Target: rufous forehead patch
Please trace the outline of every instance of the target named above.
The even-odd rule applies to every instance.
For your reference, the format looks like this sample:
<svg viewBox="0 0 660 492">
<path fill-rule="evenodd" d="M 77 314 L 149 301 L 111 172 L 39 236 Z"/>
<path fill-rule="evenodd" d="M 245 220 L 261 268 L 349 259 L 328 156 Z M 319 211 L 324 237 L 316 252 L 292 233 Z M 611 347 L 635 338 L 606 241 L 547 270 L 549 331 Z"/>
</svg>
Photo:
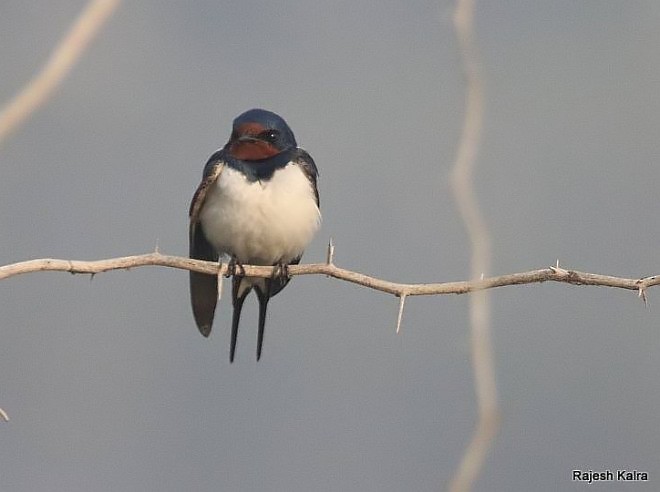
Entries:
<svg viewBox="0 0 660 492">
<path fill-rule="evenodd" d="M 237 135 L 257 135 L 265 131 L 266 129 L 262 124 L 255 122 L 248 122 L 239 125 L 236 129 Z"/>
<path fill-rule="evenodd" d="M 231 144 L 229 150 L 230 155 L 237 159 L 250 161 L 267 159 L 276 155 L 281 151 L 272 144 L 258 140 L 248 142 L 242 141 L 237 141 Z"/>
</svg>

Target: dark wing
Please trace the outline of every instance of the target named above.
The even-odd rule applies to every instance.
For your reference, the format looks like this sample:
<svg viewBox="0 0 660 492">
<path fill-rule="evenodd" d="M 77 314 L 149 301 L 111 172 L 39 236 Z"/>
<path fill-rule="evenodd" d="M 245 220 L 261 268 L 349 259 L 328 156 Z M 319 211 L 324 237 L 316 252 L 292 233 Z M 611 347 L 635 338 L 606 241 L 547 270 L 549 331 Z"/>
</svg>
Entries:
<svg viewBox="0 0 660 492">
<path fill-rule="evenodd" d="M 199 219 L 199 215 L 209 189 L 219 177 L 225 165 L 220 151 L 211 156 L 204 169 L 204 176 L 193 197 L 189 212 L 190 219 L 189 228 L 189 258 L 213 261 L 218 261 L 218 253 L 208 241 L 203 232 Z M 198 327 L 203 336 L 208 337 L 211 332 L 212 324 L 217 301 L 217 293 L 218 285 L 216 276 L 190 271 L 190 290 L 192 307 L 195 320 Z"/>
<path fill-rule="evenodd" d="M 294 154 L 293 161 L 299 165 L 310 182 L 314 192 L 316 199 L 317 206 L 320 206 L 317 182 L 319 174 L 314 161 L 310 155 L 305 150 L 298 148 Z"/>
<path fill-rule="evenodd" d="M 198 222 L 201 209 L 206 197 L 206 194 L 210 186 L 212 186 L 216 181 L 225 165 L 224 154 L 224 150 L 218 150 L 208 160 L 203 172 L 203 178 L 194 195 L 189 210 L 189 215 L 191 223 Z"/>
</svg>

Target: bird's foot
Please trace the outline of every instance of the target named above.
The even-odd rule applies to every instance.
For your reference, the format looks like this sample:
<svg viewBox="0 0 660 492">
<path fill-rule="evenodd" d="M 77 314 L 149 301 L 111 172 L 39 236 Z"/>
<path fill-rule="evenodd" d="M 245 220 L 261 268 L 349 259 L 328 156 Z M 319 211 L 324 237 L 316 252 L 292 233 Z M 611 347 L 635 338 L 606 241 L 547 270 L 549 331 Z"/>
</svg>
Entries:
<svg viewBox="0 0 660 492">
<path fill-rule="evenodd" d="M 289 265 L 283 262 L 279 262 L 274 265 L 275 266 L 272 277 L 273 279 L 286 280 L 290 278 L 289 271 Z"/>
<path fill-rule="evenodd" d="M 226 277 L 232 277 L 230 276 L 241 277 L 245 277 L 245 270 L 243 266 L 236 257 L 232 257 L 228 264 L 228 267 Z"/>
</svg>

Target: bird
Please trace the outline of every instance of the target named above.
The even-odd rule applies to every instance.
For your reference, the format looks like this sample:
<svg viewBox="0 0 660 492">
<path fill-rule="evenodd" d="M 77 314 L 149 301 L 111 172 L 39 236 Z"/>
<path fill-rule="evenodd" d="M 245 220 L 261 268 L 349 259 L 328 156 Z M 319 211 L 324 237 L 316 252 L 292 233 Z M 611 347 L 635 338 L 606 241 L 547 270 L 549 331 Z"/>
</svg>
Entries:
<svg viewBox="0 0 660 492">
<path fill-rule="evenodd" d="M 225 146 L 211 155 L 204 168 L 202 180 L 195 192 L 189 210 L 189 258 L 216 262 L 222 257 L 228 257 L 232 279 L 232 301 L 233 309 L 230 346 L 230 363 L 234 361 L 239 323 L 243 304 L 248 294 L 254 290 L 258 299 L 259 309 L 256 359 L 261 359 L 267 308 L 270 298 L 279 293 L 289 282 L 288 267 L 299 263 L 303 253 L 320 226 L 321 218 L 319 205 L 318 170 L 312 157 L 297 144 L 293 131 L 282 117 L 272 111 L 256 108 L 244 112 L 233 120 L 231 136 Z M 197 327 L 205 338 L 211 334 L 218 296 L 218 276 L 191 271 L 189 275 L 192 310 Z M 265 265 L 277 267 L 270 278 L 246 277 L 240 273 L 242 265 Z"/>
</svg>

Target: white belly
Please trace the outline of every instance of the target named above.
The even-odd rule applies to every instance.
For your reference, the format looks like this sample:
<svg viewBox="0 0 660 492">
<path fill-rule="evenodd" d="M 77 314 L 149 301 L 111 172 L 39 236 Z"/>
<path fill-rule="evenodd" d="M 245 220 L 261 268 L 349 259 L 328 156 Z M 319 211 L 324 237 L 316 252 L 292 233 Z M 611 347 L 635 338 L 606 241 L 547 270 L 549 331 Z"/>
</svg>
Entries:
<svg viewBox="0 0 660 492">
<path fill-rule="evenodd" d="M 217 180 L 208 192 L 199 218 L 205 235 L 219 253 L 236 256 L 240 263 L 270 265 L 279 262 L 287 262 L 301 255 L 320 225 L 320 214 L 310 182 L 297 165 L 289 164 L 284 168 L 276 170 L 270 180 L 251 182 L 240 172 L 226 166 Z"/>
</svg>

